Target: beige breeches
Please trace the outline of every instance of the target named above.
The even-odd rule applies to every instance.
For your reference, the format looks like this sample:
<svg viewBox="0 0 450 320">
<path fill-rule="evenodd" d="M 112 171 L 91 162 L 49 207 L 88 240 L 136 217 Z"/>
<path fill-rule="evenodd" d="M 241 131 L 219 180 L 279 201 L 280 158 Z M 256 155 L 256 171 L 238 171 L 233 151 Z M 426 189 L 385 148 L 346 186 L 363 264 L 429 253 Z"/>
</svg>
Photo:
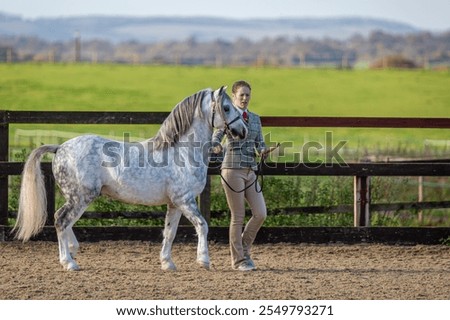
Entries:
<svg viewBox="0 0 450 320">
<path fill-rule="evenodd" d="M 251 247 L 256 237 L 257 233 L 261 227 L 267 215 L 265 201 L 262 192 L 256 192 L 261 190 L 260 186 L 256 180 L 256 186 L 252 185 L 243 192 L 235 192 L 228 187 L 222 179 L 222 183 L 231 213 L 231 219 L 229 233 L 230 247 L 232 263 L 232 267 L 236 267 L 244 260 L 246 256 L 250 256 Z M 250 169 L 222 169 L 222 176 L 234 190 L 238 191 L 242 190 L 254 182 L 256 178 L 255 172 Z M 245 215 L 245 200 L 250 205 L 252 216 L 243 230 Z"/>
</svg>

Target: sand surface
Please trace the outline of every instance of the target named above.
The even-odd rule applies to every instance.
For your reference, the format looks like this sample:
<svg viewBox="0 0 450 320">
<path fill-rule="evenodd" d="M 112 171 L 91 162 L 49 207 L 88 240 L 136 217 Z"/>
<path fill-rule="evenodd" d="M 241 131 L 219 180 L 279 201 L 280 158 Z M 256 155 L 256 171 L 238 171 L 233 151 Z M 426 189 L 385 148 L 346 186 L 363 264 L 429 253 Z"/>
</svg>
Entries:
<svg viewBox="0 0 450 320">
<path fill-rule="evenodd" d="M 258 267 L 257 271 L 243 273 L 231 270 L 228 245 L 210 243 L 211 271 L 200 269 L 195 262 L 196 254 L 196 244 L 174 243 L 173 259 L 179 269 L 175 272 L 160 271 L 159 254 L 161 245 L 157 243 L 110 241 L 91 243 L 82 243 L 77 261 L 82 269 L 78 272 L 64 271 L 58 262 L 58 248 L 56 242 L 0 242 L 0 299 L 192 299 L 267 299 L 271 300 L 286 299 L 445 299 L 450 299 L 450 246 L 394 246 L 370 244 L 360 245 L 317 245 L 265 244 L 255 245 L 253 251 L 254 260 Z"/>
</svg>

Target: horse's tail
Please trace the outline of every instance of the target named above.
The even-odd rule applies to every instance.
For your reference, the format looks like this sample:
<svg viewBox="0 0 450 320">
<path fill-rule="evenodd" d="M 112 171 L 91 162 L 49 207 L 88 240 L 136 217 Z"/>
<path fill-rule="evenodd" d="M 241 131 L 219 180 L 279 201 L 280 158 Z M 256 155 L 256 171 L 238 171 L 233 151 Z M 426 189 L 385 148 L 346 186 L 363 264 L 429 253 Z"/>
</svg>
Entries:
<svg viewBox="0 0 450 320">
<path fill-rule="evenodd" d="M 43 176 L 40 165 L 42 156 L 46 153 L 51 152 L 55 154 L 60 145 L 44 145 L 34 150 L 33 150 L 25 164 L 22 174 L 22 180 L 20 192 L 18 212 L 16 223 L 12 231 L 16 233 L 15 238 L 20 240 L 27 241 L 34 235 L 38 234 L 44 227 L 47 217 L 47 212 L 46 208 L 47 204 L 46 193 Z"/>
</svg>

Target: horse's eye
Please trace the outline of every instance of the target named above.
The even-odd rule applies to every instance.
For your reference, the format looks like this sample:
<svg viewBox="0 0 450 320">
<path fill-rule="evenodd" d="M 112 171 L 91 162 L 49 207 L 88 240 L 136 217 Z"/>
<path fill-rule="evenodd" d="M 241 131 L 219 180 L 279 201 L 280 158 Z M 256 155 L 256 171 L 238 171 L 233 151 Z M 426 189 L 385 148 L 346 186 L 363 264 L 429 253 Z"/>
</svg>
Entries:
<svg viewBox="0 0 450 320">
<path fill-rule="evenodd" d="M 229 106 L 224 106 L 224 110 L 225 112 L 229 112 L 230 110 Z"/>
</svg>

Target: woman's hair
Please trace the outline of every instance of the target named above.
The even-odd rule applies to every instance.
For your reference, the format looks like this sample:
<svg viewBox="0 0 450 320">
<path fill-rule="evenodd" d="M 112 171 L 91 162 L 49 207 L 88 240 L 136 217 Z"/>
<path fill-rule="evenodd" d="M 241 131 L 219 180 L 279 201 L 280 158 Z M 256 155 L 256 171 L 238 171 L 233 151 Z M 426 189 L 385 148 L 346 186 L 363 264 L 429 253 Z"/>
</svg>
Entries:
<svg viewBox="0 0 450 320">
<path fill-rule="evenodd" d="M 232 93 L 235 94 L 240 87 L 248 87 L 248 88 L 251 92 L 251 87 L 249 83 L 243 80 L 239 80 L 234 83 L 232 87 Z"/>
</svg>

